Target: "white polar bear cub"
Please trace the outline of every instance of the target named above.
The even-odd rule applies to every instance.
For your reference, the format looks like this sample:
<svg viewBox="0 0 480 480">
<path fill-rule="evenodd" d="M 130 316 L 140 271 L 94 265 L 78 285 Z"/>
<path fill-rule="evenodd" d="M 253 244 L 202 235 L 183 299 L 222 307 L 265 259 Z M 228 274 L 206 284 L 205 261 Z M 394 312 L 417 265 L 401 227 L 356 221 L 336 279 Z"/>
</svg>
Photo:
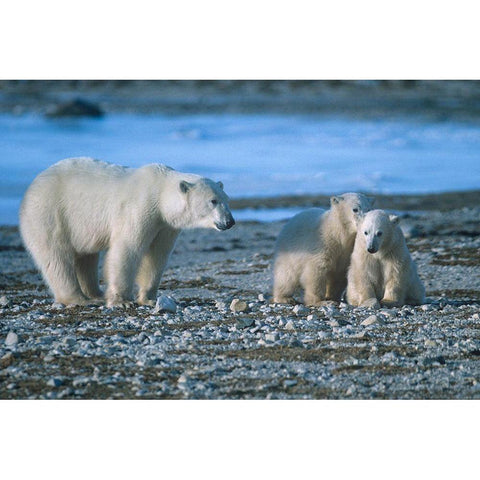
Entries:
<svg viewBox="0 0 480 480">
<path fill-rule="evenodd" d="M 275 250 L 274 269 L 273 301 L 277 303 L 294 303 L 293 294 L 300 287 L 304 289 L 304 303 L 308 305 L 319 305 L 328 300 L 339 301 L 347 283 L 347 272 L 357 230 L 357 225 L 363 213 L 370 209 L 373 200 L 361 194 L 353 193 L 346 193 L 339 196 L 330 197 L 331 209 L 327 211 L 317 208 L 307 210 L 293 217 L 284 227 L 278 237 Z"/>
<path fill-rule="evenodd" d="M 152 164 L 136 169 L 127 168 L 88 158 L 74 158 L 60 161 L 37 176 L 26 192 L 20 210 L 20 229 L 23 240 L 55 296 L 55 301 L 66 304 L 86 304 L 99 301 L 102 294 L 98 282 L 99 251 L 108 250 L 105 260 L 104 272 L 108 286 L 105 295 L 108 306 L 121 305 L 132 301 L 135 281 L 138 286 L 138 304 L 154 304 L 161 277 L 177 237 L 182 229 L 199 227 L 227 230 L 235 223 L 228 206 L 228 197 L 223 191 L 223 185 L 197 175 L 181 173 L 163 165 Z"/>
<path fill-rule="evenodd" d="M 367 213 L 361 225 L 359 226 L 348 274 L 347 301 L 352 305 L 378 308 L 382 304 L 388 307 L 401 306 L 405 304 L 418 305 L 423 304 L 425 300 L 425 291 L 417 273 L 416 267 L 408 250 L 403 233 L 398 225 L 399 217 L 388 215 L 384 210 L 374 210 Z"/>
</svg>

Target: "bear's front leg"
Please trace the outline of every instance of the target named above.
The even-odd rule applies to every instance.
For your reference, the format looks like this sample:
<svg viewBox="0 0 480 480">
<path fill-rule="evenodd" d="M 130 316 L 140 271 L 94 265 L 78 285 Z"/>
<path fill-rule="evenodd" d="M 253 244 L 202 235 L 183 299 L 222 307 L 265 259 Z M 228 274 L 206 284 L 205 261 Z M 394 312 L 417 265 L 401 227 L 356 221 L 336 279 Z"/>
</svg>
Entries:
<svg viewBox="0 0 480 480">
<path fill-rule="evenodd" d="M 381 303 L 382 305 L 389 308 L 403 306 L 405 303 L 405 293 L 398 279 L 390 279 L 387 283 L 385 287 L 385 291 Z"/>
<path fill-rule="evenodd" d="M 379 308 L 380 304 L 377 298 L 374 286 L 368 279 L 366 275 L 362 275 L 357 271 L 353 271 L 349 276 L 348 281 L 346 298 L 348 303 L 354 306 L 359 306 L 367 308 Z"/>
<path fill-rule="evenodd" d="M 133 291 L 134 281 L 139 263 L 139 252 L 129 244 L 121 243 L 116 243 L 111 246 L 107 254 L 105 261 L 105 273 L 108 286 L 105 295 L 107 306 L 125 306 L 129 304 L 133 301 Z"/>
<path fill-rule="evenodd" d="M 155 305 L 159 286 L 161 278 L 178 235 L 178 231 L 169 229 L 163 229 L 156 237 L 141 260 L 140 266 L 137 277 L 137 282 L 139 289 L 137 302 L 142 305 Z"/>
</svg>

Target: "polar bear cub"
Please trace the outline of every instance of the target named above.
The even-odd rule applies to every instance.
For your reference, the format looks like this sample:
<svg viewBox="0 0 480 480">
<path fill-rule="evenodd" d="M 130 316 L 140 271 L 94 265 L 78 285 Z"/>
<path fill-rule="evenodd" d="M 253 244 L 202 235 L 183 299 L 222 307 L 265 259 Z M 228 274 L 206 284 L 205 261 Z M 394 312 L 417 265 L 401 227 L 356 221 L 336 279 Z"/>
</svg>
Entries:
<svg viewBox="0 0 480 480">
<path fill-rule="evenodd" d="M 67 304 L 85 304 L 100 300 L 102 294 L 98 282 L 99 251 L 107 250 L 104 271 L 108 286 L 105 296 L 108 305 L 121 305 L 133 301 L 134 283 L 138 285 L 138 304 L 154 304 L 161 277 L 177 237 L 182 229 L 199 227 L 227 230 L 235 223 L 228 206 L 228 199 L 221 184 L 197 175 L 181 173 L 163 165 L 152 164 L 136 169 L 122 167 L 88 158 L 74 158 L 60 161 L 37 176 L 26 192 L 20 210 L 20 228 L 24 243 L 32 255 L 54 295 L 56 302 Z"/>
<path fill-rule="evenodd" d="M 295 216 L 284 226 L 277 239 L 274 260 L 274 273 L 273 300 L 277 303 L 294 303 L 293 294 L 299 288 L 304 289 L 304 303 L 308 305 L 321 305 L 323 301 L 330 300 L 339 301 L 347 283 L 347 272 L 357 230 L 357 225 L 363 213 L 369 210 L 374 200 L 358 193 L 346 193 L 339 196 L 333 196 L 330 200 L 331 207 L 328 211 L 318 208 L 309 209 Z"/>
<path fill-rule="evenodd" d="M 388 215 L 384 210 L 374 210 L 367 213 L 358 230 L 348 275 L 347 300 L 352 305 L 378 308 L 382 304 L 388 307 L 401 306 L 405 304 L 419 305 L 425 302 L 425 289 L 419 278 L 415 265 L 408 250 L 403 233 L 398 225 L 399 217 Z"/>
</svg>

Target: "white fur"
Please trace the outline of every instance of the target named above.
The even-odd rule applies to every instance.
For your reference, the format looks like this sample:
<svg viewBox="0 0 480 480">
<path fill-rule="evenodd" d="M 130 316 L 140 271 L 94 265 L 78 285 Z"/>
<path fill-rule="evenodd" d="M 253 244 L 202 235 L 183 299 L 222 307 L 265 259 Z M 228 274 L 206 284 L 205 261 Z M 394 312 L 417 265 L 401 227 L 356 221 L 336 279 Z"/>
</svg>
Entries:
<svg viewBox="0 0 480 480">
<path fill-rule="evenodd" d="M 222 189 L 222 185 L 196 175 L 181 173 L 163 165 L 153 164 L 136 169 L 126 168 L 87 158 L 75 158 L 61 161 L 39 174 L 27 190 L 20 209 L 20 229 L 25 244 L 36 262 L 55 297 L 55 301 L 67 304 L 87 304 L 103 296 L 98 284 L 98 260 L 100 251 L 107 250 L 104 271 L 108 286 L 105 296 L 109 306 L 132 301 L 135 281 L 138 285 L 138 303 L 143 304 L 154 304 L 160 279 L 178 235 L 182 229 L 198 227 L 222 229 L 229 228 L 234 222 L 228 207 L 228 198 Z"/>
<path fill-rule="evenodd" d="M 274 267 L 274 280 L 273 293 L 274 301 L 278 303 L 294 303 L 293 295 L 298 288 L 304 288 L 304 302 L 308 305 L 318 305 L 327 300 L 339 301 L 346 286 L 346 275 L 357 229 L 357 223 L 361 217 L 362 213 L 369 210 L 372 200 L 361 194 L 348 193 L 331 198 L 331 209 L 327 211 L 317 208 L 305 211 L 292 218 L 281 231 L 276 244 Z"/>
<path fill-rule="evenodd" d="M 348 274 L 347 301 L 352 305 L 378 308 L 382 304 L 389 307 L 407 304 L 418 305 L 425 302 L 425 291 L 417 273 L 416 267 L 410 255 L 402 231 L 398 225 L 399 217 L 391 216 L 381 210 L 373 210 L 365 215 L 363 222 L 359 226 Z"/>
</svg>

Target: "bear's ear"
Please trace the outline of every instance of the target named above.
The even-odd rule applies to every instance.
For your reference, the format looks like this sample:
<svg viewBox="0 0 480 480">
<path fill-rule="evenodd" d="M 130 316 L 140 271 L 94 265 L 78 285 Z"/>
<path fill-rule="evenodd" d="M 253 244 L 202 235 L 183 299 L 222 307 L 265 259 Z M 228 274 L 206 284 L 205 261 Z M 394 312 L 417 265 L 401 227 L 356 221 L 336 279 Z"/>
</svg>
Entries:
<svg viewBox="0 0 480 480">
<path fill-rule="evenodd" d="M 395 215 L 389 215 L 389 219 L 390 221 L 393 225 L 397 225 L 400 221 L 400 217 Z"/>
<path fill-rule="evenodd" d="M 330 202 L 332 206 L 339 203 L 345 199 L 341 196 L 333 196 L 330 198 Z"/>
<path fill-rule="evenodd" d="M 181 181 L 180 184 L 180 189 L 182 193 L 186 194 L 193 186 L 193 184 L 186 181 Z"/>
<path fill-rule="evenodd" d="M 373 207 L 375 203 L 376 199 L 375 197 L 369 196 L 368 195 L 367 200 L 368 200 L 371 207 Z"/>
<path fill-rule="evenodd" d="M 222 182 L 220 180 L 219 182 L 218 180 L 217 184 L 223 191 L 224 186 Z"/>
</svg>

